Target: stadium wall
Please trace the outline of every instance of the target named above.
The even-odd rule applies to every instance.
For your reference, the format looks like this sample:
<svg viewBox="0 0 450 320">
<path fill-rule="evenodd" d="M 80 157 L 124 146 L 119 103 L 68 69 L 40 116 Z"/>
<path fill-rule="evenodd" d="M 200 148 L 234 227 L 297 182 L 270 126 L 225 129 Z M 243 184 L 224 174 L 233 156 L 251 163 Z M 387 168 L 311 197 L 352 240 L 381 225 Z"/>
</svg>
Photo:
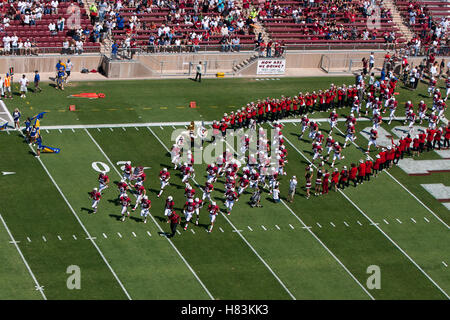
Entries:
<svg viewBox="0 0 450 320">
<path fill-rule="evenodd" d="M 70 58 L 74 66 L 72 72 L 79 72 L 84 68 L 89 70 L 102 68 L 106 77 L 117 79 L 142 78 L 153 78 L 195 75 L 195 67 L 198 61 L 206 62 L 206 75 L 214 75 L 218 72 L 223 72 L 228 76 L 256 76 L 258 59 L 256 59 L 239 69 L 234 68 L 255 55 L 253 51 L 248 52 L 230 53 L 166 54 L 136 55 L 133 60 L 110 61 L 106 63 L 101 55 L 97 54 L 76 55 L 64 56 L 59 55 L 25 56 L 16 57 L 12 56 L 6 56 L 0 57 L 0 73 L 5 74 L 12 66 L 15 73 L 31 73 L 38 69 L 40 73 L 49 72 L 54 72 L 56 64 L 60 59 L 66 61 Z M 301 52 L 289 51 L 285 54 L 286 72 L 278 76 L 300 76 L 305 75 L 305 70 L 316 70 L 316 74 L 339 73 L 346 74 L 362 69 L 361 59 L 370 55 L 370 50 L 363 51 L 321 51 Z M 384 60 L 385 51 L 375 51 L 375 68 L 381 68 Z M 407 60 L 416 65 L 420 63 L 423 57 L 411 57 Z"/>
</svg>

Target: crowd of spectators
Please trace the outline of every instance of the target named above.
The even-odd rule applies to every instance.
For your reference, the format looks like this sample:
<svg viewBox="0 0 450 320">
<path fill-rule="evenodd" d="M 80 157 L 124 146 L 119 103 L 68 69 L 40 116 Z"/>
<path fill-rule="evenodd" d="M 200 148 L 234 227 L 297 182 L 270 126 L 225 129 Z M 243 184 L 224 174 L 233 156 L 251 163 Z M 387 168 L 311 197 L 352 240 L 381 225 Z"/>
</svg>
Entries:
<svg viewBox="0 0 450 320">
<path fill-rule="evenodd" d="M 380 34 L 380 27 L 375 24 L 382 21 L 386 23 L 392 23 L 392 15 L 390 11 L 382 6 L 382 2 L 375 5 L 374 1 L 349 1 L 342 0 L 317 2 L 316 1 L 299 1 L 294 7 L 290 2 L 286 5 L 277 1 L 266 1 L 255 11 L 258 18 L 261 22 L 280 23 L 293 22 L 298 25 L 296 34 L 311 35 L 310 40 L 316 40 L 320 39 L 331 40 L 360 40 L 362 41 L 373 40 L 382 35 L 386 43 L 394 43 L 396 40 L 396 35 L 394 31 L 385 31 Z M 356 24 L 363 21 L 367 27 L 360 28 Z M 343 26 L 350 23 L 351 27 Z"/>
<path fill-rule="evenodd" d="M 415 1 L 409 1 L 407 9 L 402 12 L 406 22 L 414 34 L 413 38 L 407 43 L 407 47 L 410 54 L 414 56 L 435 54 L 440 55 L 448 55 L 450 52 L 449 48 L 450 44 L 448 34 L 450 30 L 450 19 L 447 17 L 433 17 L 432 13 L 427 6 Z"/>
</svg>

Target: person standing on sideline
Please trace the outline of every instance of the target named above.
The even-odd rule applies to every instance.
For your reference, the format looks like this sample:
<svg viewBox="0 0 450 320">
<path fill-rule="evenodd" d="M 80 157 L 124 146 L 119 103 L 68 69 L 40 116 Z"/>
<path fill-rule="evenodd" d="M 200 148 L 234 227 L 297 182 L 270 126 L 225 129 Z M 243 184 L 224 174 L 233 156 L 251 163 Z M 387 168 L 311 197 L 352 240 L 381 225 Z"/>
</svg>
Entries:
<svg viewBox="0 0 450 320">
<path fill-rule="evenodd" d="M 292 203 L 293 201 L 296 190 L 297 185 L 297 181 L 296 176 L 292 176 L 292 177 L 289 183 L 289 190 L 288 201 Z"/>
<path fill-rule="evenodd" d="M 15 129 L 20 130 L 20 120 L 21 114 L 18 108 L 16 108 L 13 113 L 14 125 Z"/>
<path fill-rule="evenodd" d="M 11 77 L 8 72 L 4 80 L 4 85 L 5 97 L 6 99 L 8 94 L 11 100 L 13 97 L 12 98 L 11 81 Z"/>
<path fill-rule="evenodd" d="M 196 75 L 195 80 L 196 82 L 198 78 L 199 80 L 197 81 L 201 82 L 202 70 L 202 63 L 200 60 L 196 67 Z"/>
<path fill-rule="evenodd" d="M 73 65 L 70 59 L 69 58 L 66 64 L 66 75 L 65 82 L 68 83 L 69 83 L 69 79 L 71 72 L 72 67 L 73 69 Z"/>
<path fill-rule="evenodd" d="M 181 220 L 180 216 L 177 214 L 176 213 L 174 209 L 168 216 L 168 220 L 167 223 L 170 223 L 171 233 L 166 237 L 170 238 L 174 236 L 176 232 L 176 229 Z"/>
<path fill-rule="evenodd" d="M 27 86 L 29 81 L 27 79 L 25 74 L 24 73 L 22 77 L 19 81 L 20 87 L 21 98 L 26 98 Z"/>
<path fill-rule="evenodd" d="M 34 93 L 38 92 L 36 91 L 42 92 L 42 90 L 39 86 L 40 80 L 40 76 L 37 69 L 36 71 L 35 69 L 34 84 Z"/>
</svg>

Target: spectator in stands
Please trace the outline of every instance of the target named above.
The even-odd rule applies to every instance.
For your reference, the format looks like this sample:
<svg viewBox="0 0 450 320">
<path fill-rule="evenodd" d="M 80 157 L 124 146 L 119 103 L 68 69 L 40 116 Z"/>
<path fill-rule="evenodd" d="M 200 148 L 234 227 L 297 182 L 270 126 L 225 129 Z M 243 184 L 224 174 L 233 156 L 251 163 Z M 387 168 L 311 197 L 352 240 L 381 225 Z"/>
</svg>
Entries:
<svg viewBox="0 0 450 320">
<path fill-rule="evenodd" d="M 124 29 L 125 21 L 123 17 L 119 15 L 117 18 L 116 23 L 117 23 L 117 27 L 119 30 L 123 30 Z"/>
<path fill-rule="evenodd" d="M 6 29 L 7 28 L 10 26 L 9 21 L 10 23 L 10 19 L 6 14 L 3 19 L 3 25 Z"/>
<path fill-rule="evenodd" d="M 3 51 L 5 55 L 9 55 L 11 51 L 11 37 L 9 37 L 6 33 L 2 40 L 3 42 L 3 47 L 4 45 Z"/>
<path fill-rule="evenodd" d="M 31 44 L 31 53 L 34 55 L 38 55 L 39 53 L 39 48 L 37 42 L 35 38 L 33 38 Z"/>
<path fill-rule="evenodd" d="M 31 55 L 31 43 L 29 39 L 27 39 L 24 43 L 24 51 L 25 55 Z"/>
<path fill-rule="evenodd" d="M 232 39 L 232 51 L 235 51 L 239 52 L 240 50 L 240 38 L 236 36 Z"/>
<path fill-rule="evenodd" d="M 112 55 L 112 59 L 115 60 L 117 59 L 117 55 L 119 47 L 119 44 L 118 46 L 117 41 L 114 41 L 114 42 L 112 46 L 111 55 Z"/>
<path fill-rule="evenodd" d="M 91 24 L 94 24 L 96 22 L 98 14 L 98 10 L 96 5 L 94 1 L 90 6 L 89 9 L 90 14 L 90 18 Z"/>
<path fill-rule="evenodd" d="M 60 17 L 57 21 L 57 27 L 59 32 L 62 32 L 64 29 L 65 23 L 65 19 L 64 17 Z"/>
<path fill-rule="evenodd" d="M 268 44 L 267 42 L 266 53 L 266 57 L 272 57 L 272 44 L 273 44 L 272 40 L 269 40 Z"/>
<path fill-rule="evenodd" d="M 51 3 L 51 10 L 52 14 L 58 14 L 58 6 L 59 4 L 57 0 L 52 0 Z"/>
<path fill-rule="evenodd" d="M 56 26 L 54 22 L 50 22 L 48 26 L 48 28 L 50 32 L 51 35 L 53 36 L 57 35 Z"/>
<path fill-rule="evenodd" d="M 19 55 L 23 55 L 24 53 L 24 44 L 22 40 L 21 39 L 20 37 L 19 39 L 17 49 L 17 54 Z"/>
<path fill-rule="evenodd" d="M 12 52 L 13 55 L 17 55 L 18 42 L 18 38 L 16 34 L 15 32 L 11 38 L 11 42 Z"/>
<path fill-rule="evenodd" d="M 30 24 L 31 16 L 32 15 L 28 12 L 24 14 L 23 20 L 23 24 L 29 26 Z"/>
<path fill-rule="evenodd" d="M 75 53 L 79 55 L 83 53 L 83 41 L 80 40 L 76 41 L 75 52 Z"/>
<path fill-rule="evenodd" d="M 69 45 L 70 46 L 69 42 L 67 38 L 66 37 L 62 44 L 62 50 L 61 54 L 70 54 L 70 49 Z"/>
</svg>

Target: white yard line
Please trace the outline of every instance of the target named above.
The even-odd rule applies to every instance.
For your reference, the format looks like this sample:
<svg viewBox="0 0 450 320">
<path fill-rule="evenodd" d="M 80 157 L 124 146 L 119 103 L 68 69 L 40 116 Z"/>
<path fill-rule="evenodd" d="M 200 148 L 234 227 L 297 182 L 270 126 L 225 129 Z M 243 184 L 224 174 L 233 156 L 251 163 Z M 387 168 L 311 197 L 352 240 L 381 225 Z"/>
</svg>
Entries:
<svg viewBox="0 0 450 320">
<path fill-rule="evenodd" d="M 383 231 L 378 225 L 373 222 L 371 218 L 364 213 L 342 190 L 338 189 L 338 190 L 356 209 L 372 224 L 401 252 L 426 276 L 449 300 L 450 297 L 432 278 L 413 260 L 402 248 Z M 316 167 L 297 147 L 290 142 L 288 138 L 285 137 L 285 140 L 304 158 L 313 166 Z"/>
<path fill-rule="evenodd" d="M 97 251 L 98 252 L 105 263 L 110 270 L 116 280 L 129 300 L 131 300 L 131 296 L 129 294 L 113 269 L 96 243 L 91 237 L 89 232 L 84 225 L 76 213 L 64 194 L 40 158 L 37 158 L 47 174 L 50 178 L 54 185 L 57 189 L 69 208 L 84 231 Z M 33 150 L 31 146 L 29 148 Z"/>
<path fill-rule="evenodd" d="M 250 231 L 254 231 L 253 230 L 249 225 L 248 228 Z"/>
<path fill-rule="evenodd" d="M 294 228 L 290 223 L 289 226 L 292 228 L 290 229 L 294 229 Z"/>
<path fill-rule="evenodd" d="M 281 280 L 274 272 L 266 262 L 258 253 L 242 234 L 238 230 L 227 217 L 224 213 L 221 212 L 222 215 L 232 227 L 241 238 L 266 267 L 272 274 L 293 300 L 296 300 L 295 296 L 293 295 Z M 168 153 L 170 151 L 167 147 L 153 131 L 149 126 L 148 129 L 164 148 Z M 198 183 L 193 179 L 196 184 L 198 185 Z"/>
<path fill-rule="evenodd" d="M 88 237 L 91 237 L 88 231 L 78 216 L 62 191 L 50 173 L 45 165 L 39 157 L 37 159 L 47 174 L 58 191 L 77 220 Z M 94 246 L 111 272 L 129 300 L 131 300 L 131 298 L 127 291 L 118 277 L 108 262 L 100 249 L 97 245 L 94 240 L 91 239 L 91 241 Z M 4 102 L 0 100 L 0 104 L 6 109 Z M 28 147 L 34 152 L 33 148 L 30 146 Z"/>
<path fill-rule="evenodd" d="M 348 274 L 363 290 L 372 300 L 376 300 L 359 281 L 349 270 L 339 259 L 320 239 L 312 230 L 311 232 L 311 228 L 306 228 L 309 233 L 319 242 L 322 246 L 338 263 Z M 281 201 L 284 205 L 291 213 L 303 226 L 303 227 L 307 227 L 305 223 L 301 219 L 282 199 Z M 321 228 L 320 224 L 318 222 L 319 227 Z"/>
<path fill-rule="evenodd" d="M 174 126 L 186 126 L 190 125 L 190 122 L 147 122 L 145 123 L 124 123 L 104 124 L 68 125 L 42 126 L 41 129 L 55 130 L 62 129 L 60 130 L 69 129 L 94 129 L 109 128 L 112 132 L 112 128 L 127 128 L 132 127 L 137 128 L 150 126 L 151 127 L 171 127 L 175 129 Z M 285 119 L 283 120 L 279 120 L 280 123 L 300 123 L 302 119 Z M 318 122 L 327 122 L 329 118 L 310 118 Z M 363 121 L 368 122 L 372 120 L 365 118 L 356 118 L 359 123 Z M 4 113 L 8 115 L 11 120 L 7 121 L 13 123 L 13 120 L 9 113 L 9 111 Z M 204 121 L 205 126 L 207 125 L 211 125 L 213 121 Z M 346 121 L 346 119 L 340 118 L 337 122 L 342 122 Z M 0 106 L 2 103 L 6 111 L 7 110 L 2 100 L 0 103 Z M 405 117 L 399 117 L 396 119 L 400 120 L 405 119 Z M 390 120 L 386 116 L 383 120 Z M 15 130 L 10 128 L 9 131 L 13 131 Z M 203 121 L 202 119 L 193 121 Z"/>
<path fill-rule="evenodd" d="M 266 231 L 267 231 L 267 230 L 264 225 L 261 225 L 262 229 Z"/>
<path fill-rule="evenodd" d="M 417 201 L 429 212 L 439 221 L 448 229 L 450 229 L 450 227 L 436 214 L 419 199 L 408 189 L 394 177 L 391 173 L 386 170 L 383 170 L 386 174 L 398 184 Z M 361 150 L 363 150 L 363 148 L 362 148 L 353 141 L 352 140 L 352 144 Z M 336 128 L 340 133 L 344 135 L 344 134 L 336 125 Z M 373 160 L 373 158 L 369 156 L 367 157 L 372 160 Z"/>
<path fill-rule="evenodd" d="M 147 231 L 147 233 L 151 238 L 151 235 L 150 231 Z"/>
<path fill-rule="evenodd" d="M 43 286 L 40 286 L 39 283 L 36 278 L 24 256 L 8 227 L 6 223 L 1 214 L 0 213 L 0 218 L 12 242 L 15 246 L 22 260 L 36 285 L 35 287 L 41 294 L 44 300 L 47 300 L 46 295 L 45 297 Z M 31 242 L 31 240 L 28 241 Z"/>
<path fill-rule="evenodd" d="M 212 301 L 214 298 L 202 281 L 200 279 L 193 269 L 189 264 L 181 253 L 173 243 L 170 238 L 165 237 L 174 250 L 176 251 L 179 256 L 197 280 L 208 295 Z M 91 139 L 108 162 L 115 171 L 119 177 L 119 178 L 122 177 L 120 173 L 116 167 L 97 142 L 92 136 L 87 129 L 84 129 L 87 134 Z M 163 229 L 160 226 L 152 215 L 149 215 L 159 230 L 164 233 Z M 148 129 L 154 134 L 151 130 L 150 128 Z"/>
</svg>

